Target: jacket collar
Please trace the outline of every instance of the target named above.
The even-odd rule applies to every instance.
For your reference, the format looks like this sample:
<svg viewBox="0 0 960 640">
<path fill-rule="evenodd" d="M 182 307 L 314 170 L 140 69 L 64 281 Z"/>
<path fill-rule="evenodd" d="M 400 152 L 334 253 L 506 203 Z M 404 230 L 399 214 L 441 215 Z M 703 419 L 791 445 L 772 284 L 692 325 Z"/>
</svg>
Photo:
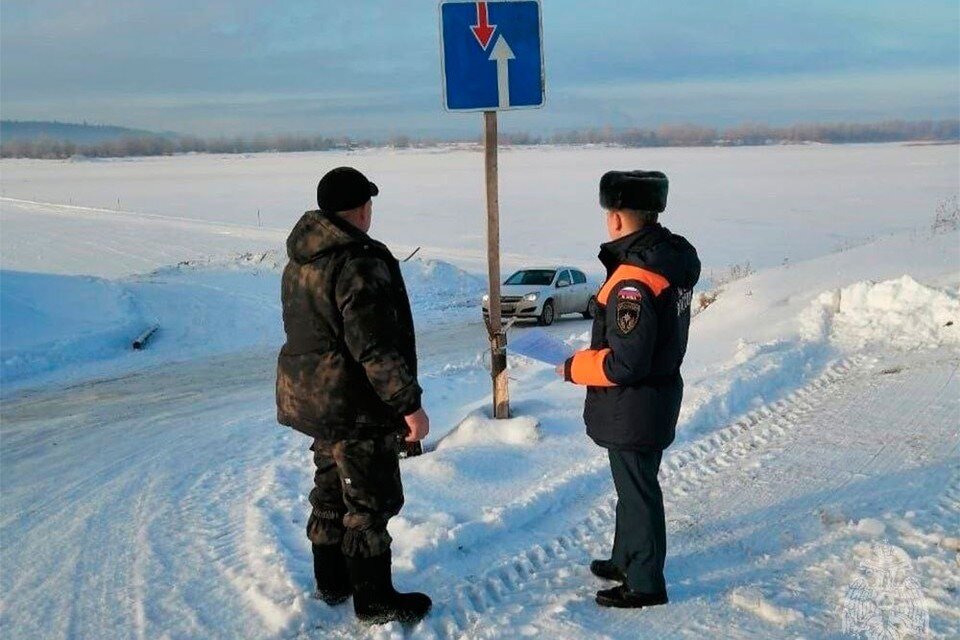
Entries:
<svg viewBox="0 0 960 640">
<path fill-rule="evenodd" d="M 287 241 L 287 252 L 291 260 L 304 264 L 315 260 L 325 252 L 352 245 L 361 245 L 368 248 L 374 248 L 379 251 L 389 253 L 385 245 L 371 238 L 365 233 L 337 215 L 315 210 L 306 212 L 296 224 Z"/>
<path fill-rule="evenodd" d="M 349 237 L 355 242 L 362 244 L 368 247 L 373 247 L 389 254 L 391 253 L 386 245 L 374 239 L 367 234 L 345 220 L 340 216 L 333 213 L 325 212 L 321 210 L 319 214 L 327 220 L 334 227 Z"/>
<path fill-rule="evenodd" d="M 639 266 L 643 263 L 637 255 L 645 249 L 660 242 L 667 231 L 660 223 L 653 223 L 644 226 L 639 230 L 615 240 L 601 244 L 600 251 L 598 257 L 609 273 L 613 271 L 622 264 L 635 264 Z"/>
<path fill-rule="evenodd" d="M 340 216 L 333 213 L 318 210 L 317 212 L 322 218 L 339 231 L 356 242 L 367 243 L 374 241 L 367 234 L 345 220 Z"/>
</svg>

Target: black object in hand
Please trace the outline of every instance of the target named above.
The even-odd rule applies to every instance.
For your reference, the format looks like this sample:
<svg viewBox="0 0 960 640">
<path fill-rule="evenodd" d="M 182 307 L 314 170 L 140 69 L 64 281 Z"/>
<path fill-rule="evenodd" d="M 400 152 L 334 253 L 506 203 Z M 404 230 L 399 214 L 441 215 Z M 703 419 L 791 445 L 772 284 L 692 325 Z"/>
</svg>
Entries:
<svg viewBox="0 0 960 640">
<path fill-rule="evenodd" d="M 418 456 L 423 454 L 423 449 L 420 441 L 412 442 L 406 442 L 404 439 L 401 443 L 399 454 L 400 459 Z"/>
</svg>

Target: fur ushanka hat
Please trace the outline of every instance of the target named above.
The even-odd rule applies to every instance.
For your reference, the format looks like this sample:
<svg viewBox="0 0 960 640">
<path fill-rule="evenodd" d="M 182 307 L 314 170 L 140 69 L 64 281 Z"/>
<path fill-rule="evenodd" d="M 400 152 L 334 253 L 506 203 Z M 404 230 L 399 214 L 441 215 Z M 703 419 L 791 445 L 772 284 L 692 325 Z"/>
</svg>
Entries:
<svg viewBox="0 0 960 640">
<path fill-rule="evenodd" d="M 600 204 L 605 209 L 630 209 L 640 211 L 659 213 L 665 210 L 669 183 L 665 173 L 658 171 L 609 171 L 602 176 L 599 187 Z"/>
</svg>

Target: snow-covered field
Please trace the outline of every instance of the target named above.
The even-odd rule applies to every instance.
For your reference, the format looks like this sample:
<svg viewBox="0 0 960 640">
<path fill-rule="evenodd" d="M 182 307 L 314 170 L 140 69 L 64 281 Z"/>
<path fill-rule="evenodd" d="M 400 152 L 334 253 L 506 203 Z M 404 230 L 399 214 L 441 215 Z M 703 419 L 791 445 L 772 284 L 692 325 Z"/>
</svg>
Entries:
<svg viewBox="0 0 960 640">
<path fill-rule="evenodd" d="M 934 637 L 960 636 L 960 380 L 960 234 L 931 228 L 937 202 L 960 192 L 957 147 L 866 145 L 721 149 L 522 149 L 502 153 L 505 264 L 568 262 L 599 272 L 593 260 L 602 229 L 594 185 L 606 167 L 659 167 L 671 175 L 671 206 L 663 221 L 699 247 L 709 287 L 733 264 L 751 263 L 757 273 L 722 285 L 716 301 L 695 317 L 684 372 L 686 391 L 677 442 L 666 454 L 661 476 L 667 502 L 669 606 L 636 612 L 598 610 L 587 562 L 608 552 L 612 537 L 612 489 L 604 453 L 585 437 L 580 419 L 583 392 L 532 361 L 510 358 L 514 420 L 488 420 L 489 385 L 477 299 L 484 288 L 480 157 L 472 151 L 359 152 L 74 162 L 4 161 L 0 207 L 0 372 L 4 386 L 0 438 L 0 634 L 5 638 L 169 637 L 399 637 L 400 626 L 361 629 L 346 606 L 330 609 L 309 597 L 312 577 L 305 527 L 312 470 L 306 439 L 274 423 L 273 363 L 282 335 L 277 292 L 285 231 L 308 206 L 317 175 L 337 164 L 356 164 L 382 186 L 373 230 L 400 254 L 424 247 L 404 268 L 415 311 L 426 405 L 434 420 L 426 456 L 403 461 L 406 507 L 391 523 L 398 583 L 434 595 L 435 611 L 412 635 L 427 638 L 852 637 L 869 627 L 863 613 L 885 606 L 879 625 L 905 610 L 901 624 L 926 624 Z M 572 344 L 583 344 L 590 324 L 570 317 L 549 330 Z M 161 327 L 147 351 L 133 352 L 128 344 L 145 326 Z M 877 596 L 884 570 L 897 580 L 893 598 Z"/>
<path fill-rule="evenodd" d="M 507 269 L 522 261 L 571 263 L 597 273 L 596 245 L 604 239 L 597 196 L 598 177 L 611 168 L 659 168 L 671 177 L 668 222 L 694 234 L 710 269 L 748 261 L 757 268 L 818 256 L 872 237 L 928 224 L 939 201 L 957 194 L 958 146 L 878 145 L 625 149 L 599 148 L 568 149 L 516 148 L 500 152 L 502 242 Z M 315 183 L 326 170 L 344 164 L 358 167 L 382 188 L 375 202 L 376 231 L 401 253 L 423 244 L 423 257 L 448 260 L 484 273 L 485 223 L 483 192 L 483 156 L 479 150 L 443 149 L 436 150 L 335 152 L 72 161 L 4 160 L 1 192 L 3 197 L 133 212 L 123 234 L 100 234 L 104 251 L 77 256 L 82 247 L 72 247 L 76 262 L 60 247 L 42 245 L 43 238 L 29 238 L 28 228 L 4 217 L 18 242 L 2 245 L 4 254 L 15 249 L 23 264 L 45 264 L 48 270 L 99 275 L 114 265 L 139 272 L 148 270 L 147 263 L 169 265 L 171 256 L 192 257 L 279 245 L 301 212 L 315 206 Z M 97 212 L 71 210 L 57 217 L 56 238 L 103 228 Z"/>
</svg>

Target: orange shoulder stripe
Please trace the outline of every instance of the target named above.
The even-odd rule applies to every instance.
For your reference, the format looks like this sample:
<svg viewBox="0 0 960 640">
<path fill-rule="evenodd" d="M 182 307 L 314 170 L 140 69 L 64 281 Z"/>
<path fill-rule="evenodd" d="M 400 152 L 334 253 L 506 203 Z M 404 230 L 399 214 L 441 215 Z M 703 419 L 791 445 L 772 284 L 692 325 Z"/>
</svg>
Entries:
<svg viewBox="0 0 960 640">
<path fill-rule="evenodd" d="M 600 304 L 606 305 L 609 297 L 615 287 L 620 283 L 626 280 L 637 280 L 642 282 L 651 288 L 655 296 L 659 295 L 663 290 L 669 286 L 669 281 L 661 275 L 647 269 L 631 265 L 621 265 L 614 272 L 608 280 L 603 285 L 598 294 L 597 299 Z"/>
<path fill-rule="evenodd" d="M 604 371 L 603 364 L 606 357 L 612 350 L 608 348 L 598 350 L 582 350 L 575 353 L 572 359 L 570 370 L 571 381 L 580 385 L 609 387 L 617 385 L 609 380 Z"/>
</svg>

